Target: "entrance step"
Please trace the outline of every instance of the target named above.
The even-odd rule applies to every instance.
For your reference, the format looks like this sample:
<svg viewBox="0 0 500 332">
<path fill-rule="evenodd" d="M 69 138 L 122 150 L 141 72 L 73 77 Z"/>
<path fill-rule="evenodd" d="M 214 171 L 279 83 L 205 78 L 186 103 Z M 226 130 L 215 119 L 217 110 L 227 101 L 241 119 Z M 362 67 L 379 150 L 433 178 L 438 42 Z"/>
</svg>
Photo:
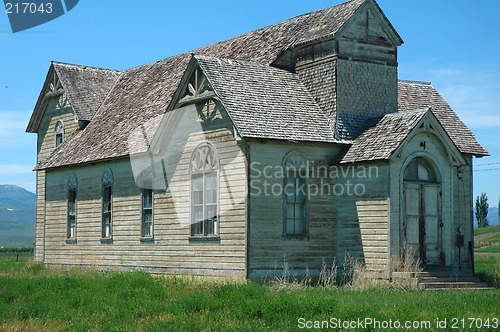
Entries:
<svg viewBox="0 0 500 332">
<path fill-rule="evenodd" d="M 418 287 L 421 289 L 432 290 L 466 289 L 491 289 L 486 283 L 480 282 L 479 278 L 474 276 L 470 270 L 460 271 L 452 271 L 451 269 L 443 268 L 427 268 L 416 275 Z"/>
</svg>

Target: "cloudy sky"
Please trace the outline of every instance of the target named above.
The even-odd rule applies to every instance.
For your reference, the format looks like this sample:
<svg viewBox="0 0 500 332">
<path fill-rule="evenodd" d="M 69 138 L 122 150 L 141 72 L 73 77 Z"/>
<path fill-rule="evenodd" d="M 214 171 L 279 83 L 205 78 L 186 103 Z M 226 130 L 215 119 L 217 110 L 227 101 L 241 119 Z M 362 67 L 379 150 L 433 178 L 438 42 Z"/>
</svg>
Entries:
<svg viewBox="0 0 500 332">
<path fill-rule="evenodd" d="M 262 0 L 246 1 L 212 0 L 208 7 L 206 1 L 116 0 L 86 0 L 80 2 L 73 10 L 53 21 L 26 31 L 12 34 L 6 13 L 0 13 L 0 184 L 16 184 L 35 191 L 35 174 L 31 170 L 35 164 L 36 148 L 36 135 L 24 132 L 41 89 L 51 60 L 122 70 L 161 59 L 312 11 L 334 5 L 342 1 L 310 0 Z M 475 160 L 474 195 L 485 191 L 490 198 L 490 205 L 497 206 L 500 193 L 500 28 L 497 16 L 500 11 L 500 0 L 379 0 L 378 3 L 405 42 L 398 50 L 399 77 L 403 79 L 429 81 L 435 86 L 461 118 L 474 132 L 479 141 L 493 156 Z"/>
</svg>

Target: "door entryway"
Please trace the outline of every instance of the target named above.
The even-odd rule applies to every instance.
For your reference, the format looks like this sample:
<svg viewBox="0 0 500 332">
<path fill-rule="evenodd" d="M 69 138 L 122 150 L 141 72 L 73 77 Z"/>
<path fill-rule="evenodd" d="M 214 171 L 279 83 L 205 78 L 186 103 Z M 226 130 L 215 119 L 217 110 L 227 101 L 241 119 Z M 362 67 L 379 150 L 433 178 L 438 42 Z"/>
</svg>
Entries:
<svg viewBox="0 0 500 332">
<path fill-rule="evenodd" d="M 443 224 L 441 218 L 441 187 L 433 167 L 423 158 L 417 157 L 407 166 L 404 176 L 403 194 L 404 200 L 403 237 L 404 245 L 406 252 L 414 255 L 423 265 L 444 265 L 444 255 L 442 246 L 443 232 Z"/>
</svg>

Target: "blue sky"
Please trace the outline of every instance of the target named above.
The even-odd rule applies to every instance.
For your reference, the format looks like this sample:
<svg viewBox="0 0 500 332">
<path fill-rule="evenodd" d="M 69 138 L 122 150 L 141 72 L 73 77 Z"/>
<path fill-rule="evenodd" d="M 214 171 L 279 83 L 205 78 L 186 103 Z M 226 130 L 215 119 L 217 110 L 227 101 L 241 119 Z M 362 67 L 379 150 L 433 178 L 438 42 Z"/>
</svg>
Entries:
<svg viewBox="0 0 500 332">
<path fill-rule="evenodd" d="M 82 0 L 75 8 L 60 18 L 29 30 L 12 34 L 6 13 L 0 12 L 0 184 L 16 184 L 35 191 L 35 174 L 31 170 L 35 164 L 36 148 L 36 135 L 24 132 L 49 67 L 51 60 L 122 70 L 158 60 L 312 11 L 337 4 L 343 1 L 309 0 L 255 0 L 251 1 L 225 0 L 200 1 L 130 0 Z M 400 79 L 431 81 L 465 123 L 472 129 L 480 143 L 488 149 L 492 156 L 475 160 L 474 197 L 483 191 L 488 194 L 491 206 L 497 205 L 500 194 L 500 26 L 497 15 L 500 10 L 500 0 L 379 0 L 378 3 L 405 42 L 398 50 L 399 74 Z"/>
</svg>

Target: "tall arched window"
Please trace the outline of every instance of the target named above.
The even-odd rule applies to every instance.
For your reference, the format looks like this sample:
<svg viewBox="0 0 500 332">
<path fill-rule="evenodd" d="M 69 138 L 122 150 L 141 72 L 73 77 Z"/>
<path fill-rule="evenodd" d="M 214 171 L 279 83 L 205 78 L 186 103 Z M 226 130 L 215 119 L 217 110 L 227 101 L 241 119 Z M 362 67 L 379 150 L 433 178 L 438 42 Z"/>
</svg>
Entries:
<svg viewBox="0 0 500 332">
<path fill-rule="evenodd" d="M 101 235 L 103 239 L 110 239 L 112 236 L 112 189 L 114 180 L 112 171 L 109 168 L 104 174 L 102 180 L 102 235 Z"/>
<path fill-rule="evenodd" d="M 141 238 L 153 238 L 153 224 L 154 220 L 153 211 L 153 190 L 154 168 L 150 165 L 141 172 L 139 178 L 141 189 L 142 217 L 141 226 Z"/>
<path fill-rule="evenodd" d="M 211 236 L 218 234 L 218 226 L 219 178 L 219 160 L 216 152 L 214 148 L 211 144 L 205 143 L 198 146 L 193 153 L 190 164 L 191 180 L 191 236 Z"/>
<path fill-rule="evenodd" d="M 62 121 L 57 121 L 57 122 L 54 128 L 55 138 L 55 145 L 56 149 L 63 141 L 64 133 L 64 125 Z"/>
<path fill-rule="evenodd" d="M 72 174 L 69 179 L 67 186 L 68 190 L 67 203 L 67 239 L 76 239 L 76 199 L 78 182 L 75 174 Z"/>
<path fill-rule="evenodd" d="M 306 236 L 306 218 L 307 196 L 307 166 L 305 158 L 297 151 L 293 151 L 286 156 L 283 162 L 284 174 L 284 231 L 286 236 Z"/>
</svg>

